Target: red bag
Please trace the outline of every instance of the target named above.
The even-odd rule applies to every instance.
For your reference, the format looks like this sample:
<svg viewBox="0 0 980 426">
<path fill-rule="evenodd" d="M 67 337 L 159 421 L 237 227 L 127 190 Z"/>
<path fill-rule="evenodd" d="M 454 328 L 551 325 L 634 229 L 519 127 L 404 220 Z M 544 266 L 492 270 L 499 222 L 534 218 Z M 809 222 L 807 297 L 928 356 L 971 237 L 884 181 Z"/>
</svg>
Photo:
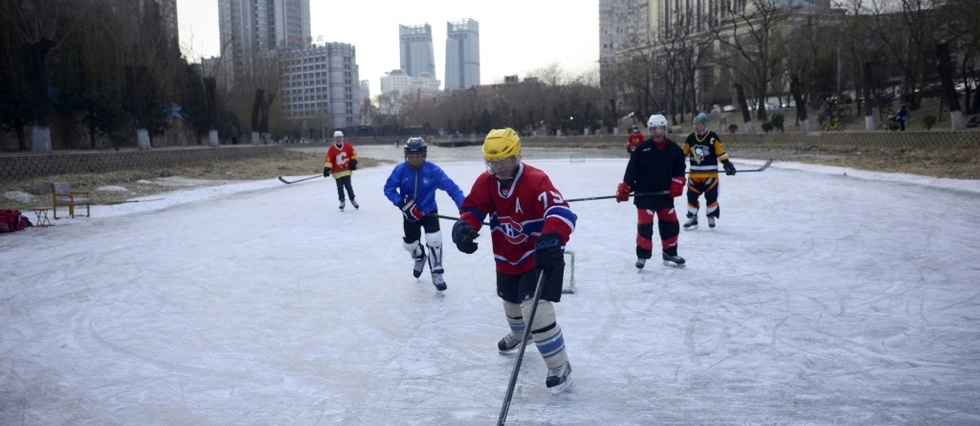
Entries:
<svg viewBox="0 0 980 426">
<path fill-rule="evenodd" d="M 23 216 L 19 210 L 7 209 L 2 209 L 0 212 L 0 232 L 12 232 L 21 230 L 32 225 L 27 218 Z"/>
</svg>

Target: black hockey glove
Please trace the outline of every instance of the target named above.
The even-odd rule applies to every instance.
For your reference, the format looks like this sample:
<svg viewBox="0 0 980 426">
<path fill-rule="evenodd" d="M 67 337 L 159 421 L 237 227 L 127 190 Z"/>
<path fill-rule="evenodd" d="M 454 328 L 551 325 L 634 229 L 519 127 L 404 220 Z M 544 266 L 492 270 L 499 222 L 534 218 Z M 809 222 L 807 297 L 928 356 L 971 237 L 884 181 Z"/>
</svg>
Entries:
<svg viewBox="0 0 980 426">
<path fill-rule="evenodd" d="M 350 169 L 351 171 L 355 171 L 357 168 L 358 161 L 354 160 L 350 162 Z"/>
<path fill-rule="evenodd" d="M 734 175 L 736 174 L 736 170 L 734 164 L 729 161 L 725 161 L 727 162 L 723 162 L 723 166 L 726 173 L 726 175 Z"/>
<path fill-rule="evenodd" d="M 467 223 L 459 219 L 454 225 L 452 231 L 452 239 L 459 251 L 468 254 L 474 253 L 478 249 L 478 244 L 473 240 L 479 236 L 477 231 Z"/>
<path fill-rule="evenodd" d="M 545 277 L 548 277 L 564 268 L 564 257 L 561 248 L 561 237 L 556 233 L 548 233 L 539 237 L 535 244 L 535 249 L 534 260 L 535 270 L 539 272 L 544 272 Z"/>
<path fill-rule="evenodd" d="M 324 167 L 323 170 L 323 177 L 325 178 L 329 176 L 330 174 L 330 170 L 328 167 Z"/>
</svg>

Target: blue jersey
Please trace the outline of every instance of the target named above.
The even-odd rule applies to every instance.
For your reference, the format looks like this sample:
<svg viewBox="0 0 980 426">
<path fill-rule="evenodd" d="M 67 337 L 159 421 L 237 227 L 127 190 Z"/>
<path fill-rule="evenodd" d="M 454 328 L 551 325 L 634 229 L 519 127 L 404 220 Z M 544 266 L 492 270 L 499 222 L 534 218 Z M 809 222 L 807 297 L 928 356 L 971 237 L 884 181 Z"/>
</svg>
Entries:
<svg viewBox="0 0 980 426">
<path fill-rule="evenodd" d="M 426 160 L 418 171 L 410 168 L 407 161 L 397 165 L 387 180 L 384 187 L 384 194 L 394 205 L 399 206 L 406 196 L 412 198 L 424 214 L 435 212 L 438 208 L 435 197 L 436 190 L 443 190 L 453 199 L 458 210 L 462 205 L 465 195 L 455 182 L 450 179 L 440 167 Z"/>
</svg>

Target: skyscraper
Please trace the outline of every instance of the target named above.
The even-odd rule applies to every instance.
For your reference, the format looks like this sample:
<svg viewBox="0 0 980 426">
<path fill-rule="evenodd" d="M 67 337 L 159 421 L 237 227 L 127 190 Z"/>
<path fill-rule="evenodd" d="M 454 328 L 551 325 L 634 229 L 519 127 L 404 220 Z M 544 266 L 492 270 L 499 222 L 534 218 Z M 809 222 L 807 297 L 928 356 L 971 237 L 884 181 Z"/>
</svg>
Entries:
<svg viewBox="0 0 980 426">
<path fill-rule="evenodd" d="M 243 84 L 248 81 L 256 70 L 260 57 L 258 53 L 278 48 L 299 47 L 309 46 L 311 40 L 309 0 L 219 0 L 219 29 L 221 41 L 221 55 L 230 66 L 234 77 L 235 84 Z"/>
<path fill-rule="evenodd" d="M 480 85 L 479 25 L 477 21 L 470 19 L 466 19 L 456 22 L 447 22 L 447 29 L 445 77 L 445 90 L 449 92 L 459 89 L 464 89 Z"/>
<path fill-rule="evenodd" d="M 423 73 L 428 73 L 432 78 L 436 78 L 433 49 L 432 34 L 430 24 L 425 24 L 418 26 L 411 26 L 399 25 L 400 51 L 400 64 L 401 70 L 411 77 L 416 77 Z"/>
</svg>

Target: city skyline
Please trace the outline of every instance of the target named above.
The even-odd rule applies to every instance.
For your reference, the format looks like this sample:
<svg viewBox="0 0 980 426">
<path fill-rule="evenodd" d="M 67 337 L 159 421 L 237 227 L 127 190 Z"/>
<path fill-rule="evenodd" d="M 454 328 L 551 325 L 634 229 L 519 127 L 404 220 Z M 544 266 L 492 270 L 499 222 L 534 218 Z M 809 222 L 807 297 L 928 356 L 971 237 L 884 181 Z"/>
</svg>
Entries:
<svg viewBox="0 0 980 426">
<path fill-rule="evenodd" d="M 598 69 L 599 47 L 599 0 L 585 0 L 526 2 L 503 0 L 488 8 L 484 5 L 455 2 L 447 0 L 423 0 L 404 11 L 389 13 L 390 3 L 372 0 L 332 5 L 322 0 L 310 0 L 311 36 L 315 44 L 321 45 L 330 42 L 349 43 L 355 47 L 361 80 L 368 80 L 372 96 L 380 95 L 380 78 L 399 67 L 399 25 L 418 25 L 427 23 L 432 26 L 437 74 L 443 74 L 441 67 L 445 62 L 446 23 L 468 18 L 480 22 L 481 85 L 503 83 L 505 76 L 518 75 L 523 78 L 533 71 L 557 63 L 563 71 L 575 75 Z M 196 62 L 200 59 L 219 55 L 217 0 L 209 1 L 177 0 L 181 50 L 190 62 Z"/>
</svg>

